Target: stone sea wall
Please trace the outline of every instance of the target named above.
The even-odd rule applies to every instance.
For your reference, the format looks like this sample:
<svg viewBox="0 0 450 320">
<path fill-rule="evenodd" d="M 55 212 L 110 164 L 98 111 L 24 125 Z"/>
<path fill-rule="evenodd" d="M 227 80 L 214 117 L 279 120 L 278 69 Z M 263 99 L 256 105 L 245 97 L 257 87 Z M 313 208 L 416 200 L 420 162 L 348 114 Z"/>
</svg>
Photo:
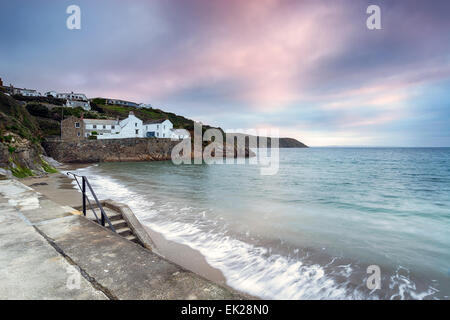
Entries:
<svg viewBox="0 0 450 320">
<path fill-rule="evenodd" d="M 46 141 L 42 144 L 47 154 L 58 161 L 65 163 L 85 163 L 108 162 L 145 161 L 170 160 L 173 147 L 179 142 L 168 139 L 148 138 L 129 138 L 127 139 L 89 140 L 72 141 L 50 140 Z"/>
</svg>

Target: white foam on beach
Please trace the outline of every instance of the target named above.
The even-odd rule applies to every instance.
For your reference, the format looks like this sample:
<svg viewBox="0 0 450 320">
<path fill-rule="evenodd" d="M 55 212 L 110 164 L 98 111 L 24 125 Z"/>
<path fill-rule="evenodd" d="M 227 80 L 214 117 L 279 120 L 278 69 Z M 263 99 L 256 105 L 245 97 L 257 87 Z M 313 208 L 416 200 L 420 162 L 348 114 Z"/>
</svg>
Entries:
<svg viewBox="0 0 450 320">
<path fill-rule="evenodd" d="M 293 258 L 271 253 L 269 249 L 242 241 L 231 237 L 220 231 L 205 227 L 205 212 L 196 212 L 190 207 L 178 208 L 166 203 L 155 208 L 155 203 L 147 199 L 145 194 L 140 194 L 132 191 L 114 179 L 104 176 L 88 176 L 91 183 L 100 198 L 105 199 L 109 198 L 127 204 L 143 224 L 160 233 L 169 240 L 186 245 L 200 252 L 211 266 L 222 271 L 229 286 L 247 293 L 267 299 L 378 299 L 377 293 L 365 294 L 350 284 L 350 277 L 353 271 L 351 265 L 336 266 L 340 269 L 338 273 L 344 281 L 337 282 L 332 275 L 326 273 L 325 269 L 328 265 L 322 266 L 318 264 L 307 264 L 299 258 Z M 415 293 L 415 286 L 407 278 L 390 278 L 392 288 L 398 288 L 398 295 L 393 296 L 394 300 L 407 298 L 407 294 L 416 299 L 426 298 L 430 293 Z M 188 222 L 182 219 L 187 215 L 193 219 Z"/>
<path fill-rule="evenodd" d="M 100 198 L 109 198 L 127 203 L 142 223 L 161 234 L 169 240 L 186 245 L 199 251 L 211 266 L 222 271 L 229 285 L 234 288 L 262 298 L 271 299 L 356 299 L 363 298 L 358 292 L 348 292 L 345 283 L 339 284 L 325 274 L 324 269 L 319 265 L 306 265 L 301 261 L 275 254 L 270 254 L 268 249 L 243 242 L 220 233 L 202 230 L 193 223 L 171 220 L 152 219 L 160 214 L 160 211 L 152 208 L 154 203 L 147 200 L 145 196 L 133 192 L 113 179 L 103 176 L 89 176 L 90 181 Z M 192 208 L 186 207 L 178 210 L 191 213 Z M 203 217 L 205 213 L 199 213 Z"/>
</svg>

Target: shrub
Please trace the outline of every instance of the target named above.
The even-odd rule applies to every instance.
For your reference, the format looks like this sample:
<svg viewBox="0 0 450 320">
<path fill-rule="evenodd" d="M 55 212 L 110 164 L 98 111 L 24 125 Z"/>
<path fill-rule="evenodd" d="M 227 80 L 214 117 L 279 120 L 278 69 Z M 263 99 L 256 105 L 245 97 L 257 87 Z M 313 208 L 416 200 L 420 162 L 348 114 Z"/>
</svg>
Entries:
<svg viewBox="0 0 450 320">
<path fill-rule="evenodd" d="M 45 172 L 50 173 L 57 173 L 58 171 L 45 161 L 44 160 L 40 160 L 42 161 L 42 168 L 43 168 Z"/>
<path fill-rule="evenodd" d="M 104 105 L 106 104 L 106 99 L 102 98 L 96 98 L 92 99 L 91 103 L 93 103 L 97 105 L 99 104 Z"/>
<path fill-rule="evenodd" d="M 49 109 L 45 106 L 41 104 L 37 103 L 30 103 L 28 104 L 27 104 L 26 108 L 29 113 L 34 116 L 45 117 L 49 117 Z"/>
<path fill-rule="evenodd" d="M 24 178 L 29 176 L 33 176 L 33 172 L 28 168 L 24 168 L 20 166 L 15 167 L 17 168 L 12 168 L 11 171 L 14 176 L 18 178 Z"/>
<path fill-rule="evenodd" d="M 67 100 L 52 97 L 52 96 L 45 97 L 41 96 L 37 97 L 24 96 L 16 94 L 16 95 L 11 96 L 15 99 L 20 101 L 31 102 L 36 102 L 47 103 L 61 106 L 65 105 L 66 101 Z"/>
</svg>

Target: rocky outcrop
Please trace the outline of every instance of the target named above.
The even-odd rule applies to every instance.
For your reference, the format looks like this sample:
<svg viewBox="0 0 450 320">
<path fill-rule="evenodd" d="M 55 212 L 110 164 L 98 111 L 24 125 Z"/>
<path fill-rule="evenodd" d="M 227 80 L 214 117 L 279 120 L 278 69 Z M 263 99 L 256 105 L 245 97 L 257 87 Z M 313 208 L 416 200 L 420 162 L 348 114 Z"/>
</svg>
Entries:
<svg viewBox="0 0 450 320">
<path fill-rule="evenodd" d="M 0 168 L 4 169 L 2 175 L 10 177 L 9 170 L 15 176 L 21 178 L 33 175 L 39 175 L 54 171 L 54 168 L 41 156 L 45 153 L 41 145 L 33 143 L 11 132 L 7 132 L 6 138 L 8 137 L 7 141 L 0 142 Z"/>
<path fill-rule="evenodd" d="M 148 161 L 171 160 L 171 151 L 178 141 L 172 141 L 168 139 L 148 138 L 129 138 L 127 139 L 84 140 L 76 141 L 71 141 L 51 140 L 43 142 L 43 146 L 48 155 L 60 162 L 67 163 L 85 163 L 108 162 Z"/>
<path fill-rule="evenodd" d="M 271 138 L 269 137 L 255 136 L 246 134 L 238 133 L 229 133 L 232 135 L 240 138 L 245 137 L 247 147 L 248 145 L 252 148 L 256 148 L 260 147 L 261 140 L 262 142 L 263 140 L 265 144 L 264 147 L 270 148 L 271 146 Z M 291 138 L 279 138 L 278 141 L 278 148 L 308 148 L 308 146 L 301 142 L 295 139 Z M 254 139 L 249 139 L 250 137 Z M 256 143 L 252 142 L 256 141 Z M 256 140 L 252 140 L 255 139 L 256 137 Z"/>
</svg>

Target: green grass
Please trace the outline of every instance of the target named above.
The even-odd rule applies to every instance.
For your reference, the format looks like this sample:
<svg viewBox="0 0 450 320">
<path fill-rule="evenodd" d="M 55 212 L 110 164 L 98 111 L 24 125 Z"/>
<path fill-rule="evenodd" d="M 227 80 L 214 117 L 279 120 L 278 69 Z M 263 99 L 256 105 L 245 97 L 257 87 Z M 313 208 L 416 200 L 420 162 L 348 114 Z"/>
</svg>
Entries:
<svg viewBox="0 0 450 320">
<path fill-rule="evenodd" d="M 24 168 L 20 166 L 15 167 L 17 168 L 12 168 L 11 171 L 14 176 L 18 178 L 25 178 L 34 175 L 32 171 L 28 168 Z"/>
<path fill-rule="evenodd" d="M 45 172 L 50 173 L 56 173 L 59 171 L 57 170 L 49 164 L 46 161 L 42 160 L 42 168 L 43 168 Z"/>
</svg>

